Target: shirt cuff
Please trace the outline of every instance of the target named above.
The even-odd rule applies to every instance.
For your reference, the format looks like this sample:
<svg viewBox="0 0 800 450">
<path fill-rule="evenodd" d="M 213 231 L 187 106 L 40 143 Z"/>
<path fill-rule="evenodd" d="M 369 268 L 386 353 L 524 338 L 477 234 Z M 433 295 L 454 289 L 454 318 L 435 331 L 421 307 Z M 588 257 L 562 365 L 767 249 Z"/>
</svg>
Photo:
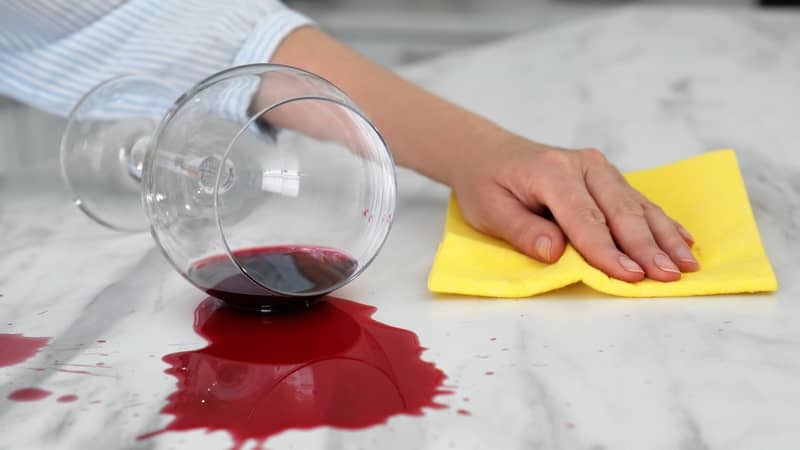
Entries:
<svg viewBox="0 0 800 450">
<path fill-rule="evenodd" d="M 289 9 L 284 9 L 268 14 L 258 22 L 233 60 L 234 66 L 269 62 L 275 51 L 281 43 L 291 32 L 300 27 L 315 24 L 312 20 L 301 14 Z M 249 109 L 253 98 L 260 86 L 261 77 L 245 77 L 241 79 L 228 81 L 227 93 L 223 94 L 223 117 L 243 125 L 250 119 Z M 272 138 L 275 131 L 271 127 L 256 123 L 252 123 L 249 127 L 251 131 L 268 138 Z"/>
<path fill-rule="evenodd" d="M 285 9 L 267 15 L 257 23 L 253 31 L 239 51 L 234 60 L 234 65 L 240 65 L 269 62 L 278 46 L 291 32 L 300 27 L 315 24 L 312 20 L 301 14 L 289 9 Z"/>
</svg>

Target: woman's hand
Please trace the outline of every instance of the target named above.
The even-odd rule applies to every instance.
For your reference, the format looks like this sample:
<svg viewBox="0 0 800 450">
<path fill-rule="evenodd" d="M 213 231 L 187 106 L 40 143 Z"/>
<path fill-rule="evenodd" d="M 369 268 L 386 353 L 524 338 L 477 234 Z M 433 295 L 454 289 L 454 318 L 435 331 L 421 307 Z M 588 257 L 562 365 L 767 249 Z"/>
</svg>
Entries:
<svg viewBox="0 0 800 450">
<path fill-rule="evenodd" d="M 631 187 L 616 168 L 597 149 L 567 150 L 546 146 L 515 136 L 499 140 L 497 148 L 466 153 L 452 170 L 449 177 L 466 220 L 480 231 L 506 240 L 520 251 L 542 262 L 556 262 L 563 253 L 567 238 L 587 261 L 611 277 L 630 282 L 648 278 L 663 281 L 673 281 L 680 278 L 680 273 L 699 270 L 699 265 L 691 253 L 692 238 L 686 230 L 640 193 Z"/>
</svg>

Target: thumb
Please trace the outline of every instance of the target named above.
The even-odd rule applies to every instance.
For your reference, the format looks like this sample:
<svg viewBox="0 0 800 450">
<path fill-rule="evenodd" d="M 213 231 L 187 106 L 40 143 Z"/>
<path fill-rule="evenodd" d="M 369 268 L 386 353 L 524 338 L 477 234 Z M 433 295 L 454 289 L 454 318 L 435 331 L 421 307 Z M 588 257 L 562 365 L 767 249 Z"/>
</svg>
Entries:
<svg viewBox="0 0 800 450">
<path fill-rule="evenodd" d="M 551 263 L 557 261 L 565 250 L 565 237 L 561 229 L 553 222 L 535 214 L 510 193 L 498 195 L 494 198 L 485 212 L 488 216 L 477 222 L 484 224 L 483 231 L 506 241 L 519 251 L 543 263 Z"/>
</svg>

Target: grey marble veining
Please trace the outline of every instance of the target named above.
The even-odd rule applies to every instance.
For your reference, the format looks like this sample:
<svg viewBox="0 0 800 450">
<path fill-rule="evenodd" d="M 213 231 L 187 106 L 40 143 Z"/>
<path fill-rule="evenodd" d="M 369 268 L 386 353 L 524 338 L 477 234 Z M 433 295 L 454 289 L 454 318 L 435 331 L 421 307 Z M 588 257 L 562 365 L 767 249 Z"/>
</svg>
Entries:
<svg viewBox="0 0 800 450">
<path fill-rule="evenodd" d="M 433 296 L 424 285 L 443 226 L 448 190 L 405 170 L 399 172 L 400 196 L 395 226 L 384 250 L 369 271 L 337 295 L 377 306 L 376 320 L 414 331 L 428 350 L 422 356 L 447 372 L 457 395 L 438 397 L 451 409 L 427 411 L 425 417 L 393 417 L 387 424 L 356 431 L 321 429 L 285 432 L 267 441 L 275 449 L 427 448 L 580 449 L 795 449 L 800 447 L 800 262 L 800 176 L 800 16 L 796 14 L 637 7 L 449 55 L 402 70 L 407 77 L 528 137 L 564 146 L 599 146 L 624 170 L 652 167 L 720 147 L 736 148 L 763 240 L 781 285 L 776 294 L 637 300 L 611 298 L 578 285 L 524 301 Z M 0 187 L 0 332 L 52 337 L 51 345 L 25 364 L 0 369 L 0 449 L 227 448 L 232 444 L 226 433 L 171 433 L 140 442 L 135 437 L 166 424 L 169 418 L 158 413 L 175 384 L 160 356 L 205 345 L 192 330 L 193 309 L 205 296 L 187 284 L 157 252 L 149 235 L 121 235 L 100 228 L 72 206 L 53 169 L 3 177 Z M 27 385 L 80 396 L 74 404 L 6 402 L 8 392 Z M 87 376 L 51 370 L 95 365 L 98 352 L 106 353 L 106 368 Z M 455 414 L 457 408 L 469 408 L 471 417 Z"/>
</svg>

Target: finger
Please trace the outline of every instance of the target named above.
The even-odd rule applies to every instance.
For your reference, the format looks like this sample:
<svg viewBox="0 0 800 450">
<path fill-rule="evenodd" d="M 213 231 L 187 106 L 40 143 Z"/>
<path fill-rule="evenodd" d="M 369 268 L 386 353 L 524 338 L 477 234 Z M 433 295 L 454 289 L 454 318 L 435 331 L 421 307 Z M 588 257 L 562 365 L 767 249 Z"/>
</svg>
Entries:
<svg viewBox="0 0 800 450">
<path fill-rule="evenodd" d="M 521 252 L 543 263 L 551 263 L 557 261 L 563 253 L 566 245 L 565 237 L 559 227 L 554 223 L 532 212 L 508 191 L 492 199 L 491 205 L 487 211 L 485 223 L 486 230 L 482 230 L 503 239 L 508 242 Z"/>
<path fill-rule="evenodd" d="M 680 231 L 680 226 L 672 219 L 667 216 L 659 207 L 644 199 L 644 215 L 656 241 L 661 249 L 663 249 L 678 266 L 682 272 L 693 272 L 699 270 L 699 264 L 692 254 L 688 244 Z"/>
<path fill-rule="evenodd" d="M 612 277 L 629 282 L 639 281 L 644 278 L 645 270 L 617 248 L 612 238 L 603 213 L 594 201 L 587 190 L 581 175 L 575 174 L 567 177 L 562 176 L 548 184 L 558 188 L 546 191 L 545 198 L 547 205 L 573 245 L 590 264 Z"/>
<path fill-rule="evenodd" d="M 604 162 L 595 162 L 587 168 L 586 177 L 587 188 L 607 218 L 609 228 L 617 244 L 623 251 L 644 268 L 648 278 L 663 281 L 674 281 L 680 279 L 680 270 L 666 251 L 659 246 L 645 217 L 644 208 L 640 200 L 645 200 L 627 182 L 613 166 Z"/>
<path fill-rule="evenodd" d="M 691 233 L 679 223 L 673 219 L 671 219 L 678 232 L 689 247 L 693 246 L 695 241 Z"/>
</svg>

